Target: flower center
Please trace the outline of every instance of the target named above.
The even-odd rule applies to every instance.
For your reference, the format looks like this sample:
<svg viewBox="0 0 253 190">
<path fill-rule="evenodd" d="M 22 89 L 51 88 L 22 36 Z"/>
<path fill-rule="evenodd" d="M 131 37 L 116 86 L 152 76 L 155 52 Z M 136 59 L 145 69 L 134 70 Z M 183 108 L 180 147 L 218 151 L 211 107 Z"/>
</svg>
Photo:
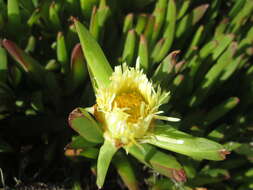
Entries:
<svg viewBox="0 0 253 190">
<path fill-rule="evenodd" d="M 114 101 L 113 102 L 114 106 L 116 104 L 118 108 L 127 108 L 124 112 L 128 114 L 129 114 L 128 120 L 126 121 L 133 123 L 137 123 L 138 120 L 141 114 L 141 106 L 142 102 L 146 103 L 144 98 L 143 97 L 139 92 L 133 91 L 131 92 L 125 92 L 115 97 Z"/>
</svg>

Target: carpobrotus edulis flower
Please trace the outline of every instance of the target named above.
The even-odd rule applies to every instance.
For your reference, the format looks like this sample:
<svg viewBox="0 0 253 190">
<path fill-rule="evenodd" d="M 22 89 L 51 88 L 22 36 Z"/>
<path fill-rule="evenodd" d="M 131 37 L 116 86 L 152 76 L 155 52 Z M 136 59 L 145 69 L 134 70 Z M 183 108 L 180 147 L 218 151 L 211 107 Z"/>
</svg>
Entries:
<svg viewBox="0 0 253 190">
<path fill-rule="evenodd" d="M 169 96 L 169 92 L 163 92 L 159 86 L 155 88 L 151 81 L 149 81 L 147 77 L 140 68 L 137 60 L 136 67 L 129 67 L 125 64 L 115 67 L 115 70 L 110 78 L 110 83 L 108 87 L 104 88 L 98 88 L 96 92 L 96 103 L 94 115 L 100 123 L 102 123 L 104 130 L 104 137 L 114 143 L 117 147 L 140 143 L 152 128 L 152 123 L 157 119 L 173 121 L 178 121 L 179 119 L 170 117 L 160 116 L 163 112 L 159 110 L 159 107 L 167 101 Z"/>
</svg>

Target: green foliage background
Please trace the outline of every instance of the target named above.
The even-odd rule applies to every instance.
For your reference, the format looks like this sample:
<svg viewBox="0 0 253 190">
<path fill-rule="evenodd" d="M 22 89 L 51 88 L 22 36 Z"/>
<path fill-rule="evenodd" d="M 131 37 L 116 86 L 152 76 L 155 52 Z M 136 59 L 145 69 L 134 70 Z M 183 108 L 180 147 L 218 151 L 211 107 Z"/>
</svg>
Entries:
<svg viewBox="0 0 253 190">
<path fill-rule="evenodd" d="M 181 188 L 190 189 L 205 187 L 209 189 L 238 189 L 242 190 L 253 189 L 253 146 L 252 142 L 253 68 L 252 64 L 253 22 L 253 0 L 231 0 L 227 1 L 215 0 L 130 0 L 126 1 L 108 0 L 67 0 L 63 1 L 37 0 L 0 0 L 0 165 L 3 175 L 5 185 L 15 187 L 40 182 L 63 185 L 67 188 L 80 189 L 81 186 L 88 189 L 95 189 L 95 163 L 93 151 L 74 157 L 65 156 L 64 148 L 75 134 L 68 126 L 67 117 L 74 108 L 92 106 L 95 101 L 84 58 L 80 52 L 79 40 L 72 18 L 77 17 L 88 29 L 99 43 L 112 66 L 125 62 L 133 67 L 138 56 L 140 58 L 141 66 L 152 80 L 171 92 L 171 98 L 163 108 L 166 114 L 183 118 L 176 128 L 196 136 L 205 137 L 225 145 L 232 152 L 226 160 L 217 162 L 194 160 L 178 154 L 174 154 L 185 170 L 188 180 L 184 185 L 175 183 L 138 163 L 134 158 L 130 157 L 130 161 L 134 166 L 140 189 L 149 189 L 157 190 Z M 111 167 L 106 180 L 105 189 L 125 189 L 129 185 L 123 172 Z M 124 182 L 119 177 L 115 177 L 118 172 Z"/>
</svg>

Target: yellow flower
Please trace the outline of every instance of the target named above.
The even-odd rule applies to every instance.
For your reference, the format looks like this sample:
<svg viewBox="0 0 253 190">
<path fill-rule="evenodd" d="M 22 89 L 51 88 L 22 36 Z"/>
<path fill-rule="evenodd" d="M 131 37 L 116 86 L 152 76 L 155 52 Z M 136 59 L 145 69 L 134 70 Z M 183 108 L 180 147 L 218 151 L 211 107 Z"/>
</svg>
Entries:
<svg viewBox="0 0 253 190">
<path fill-rule="evenodd" d="M 155 119 L 160 119 L 174 121 L 178 121 L 178 119 L 159 115 L 163 111 L 159 111 L 159 107 L 168 100 L 169 93 L 162 92 L 160 87 L 154 88 L 152 82 L 149 81 L 147 77 L 139 67 L 139 64 L 137 60 L 136 68 L 129 67 L 125 64 L 115 67 L 115 70 L 110 78 L 110 83 L 108 87 L 104 88 L 98 88 L 96 92 L 96 97 L 95 116 L 98 121 L 102 123 L 104 130 L 104 137 L 114 143 L 118 147 L 131 145 L 132 143 L 136 144 L 140 142 L 143 137 L 148 134 L 148 131 L 152 128 L 152 124 Z"/>
</svg>

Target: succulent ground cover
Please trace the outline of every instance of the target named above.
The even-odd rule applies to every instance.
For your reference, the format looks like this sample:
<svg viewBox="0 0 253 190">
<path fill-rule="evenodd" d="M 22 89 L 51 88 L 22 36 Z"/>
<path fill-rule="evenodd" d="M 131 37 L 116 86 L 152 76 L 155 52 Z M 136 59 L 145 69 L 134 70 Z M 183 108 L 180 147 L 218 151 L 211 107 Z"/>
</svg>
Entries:
<svg viewBox="0 0 253 190">
<path fill-rule="evenodd" d="M 64 1 L 14 0 L 0 0 L 0 169 L 0 183 L 5 186 L 18 188 L 38 183 L 74 189 L 96 189 L 97 159 L 103 138 L 98 117 L 93 117 L 85 109 L 75 109 L 93 106 L 97 102 L 93 87 L 99 81 L 106 83 L 108 74 L 121 64 L 125 63 L 129 67 L 135 67 L 138 61 L 143 72 L 154 85 L 160 85 L 161 89 L 170 93 L 168 100 L 161 107 L 164 116 L 180 118 L 180 122 L 167 122 L 159 121 L 157 125 L 167 125 L 171 146 L 165 150 L 153 146 L 168 147 L 168 138 L 165 145 L 153 139 L 151 145 L 144 145 L 144 153 L 138 146 L 127 150 L 129 154 L 122 150 L 118 151 L 113 158 L 105 179 L 104 189 L 151 189 L 155 190 L 178 189 L 237 189 L 241 190 L 253 189 L 252 103 L 253 89 L 252 45 L 253 39 L 253 0 L 212 1 L 170 0 L 131 0 L 127 1 L 107 0 L 68 0 Z M 174 140 L 189 140 L 188 146 L 182 148 L 179 143 L 174 143 Z M 222 147 L 220 152 L 216 149 L 208 149 L 214 144 Z M 166 134 L 158 128 L 156 136 Z M 225 156 L 230 151 L 230 155 L 218 159 L 217 155 Z"/>
</svg>

